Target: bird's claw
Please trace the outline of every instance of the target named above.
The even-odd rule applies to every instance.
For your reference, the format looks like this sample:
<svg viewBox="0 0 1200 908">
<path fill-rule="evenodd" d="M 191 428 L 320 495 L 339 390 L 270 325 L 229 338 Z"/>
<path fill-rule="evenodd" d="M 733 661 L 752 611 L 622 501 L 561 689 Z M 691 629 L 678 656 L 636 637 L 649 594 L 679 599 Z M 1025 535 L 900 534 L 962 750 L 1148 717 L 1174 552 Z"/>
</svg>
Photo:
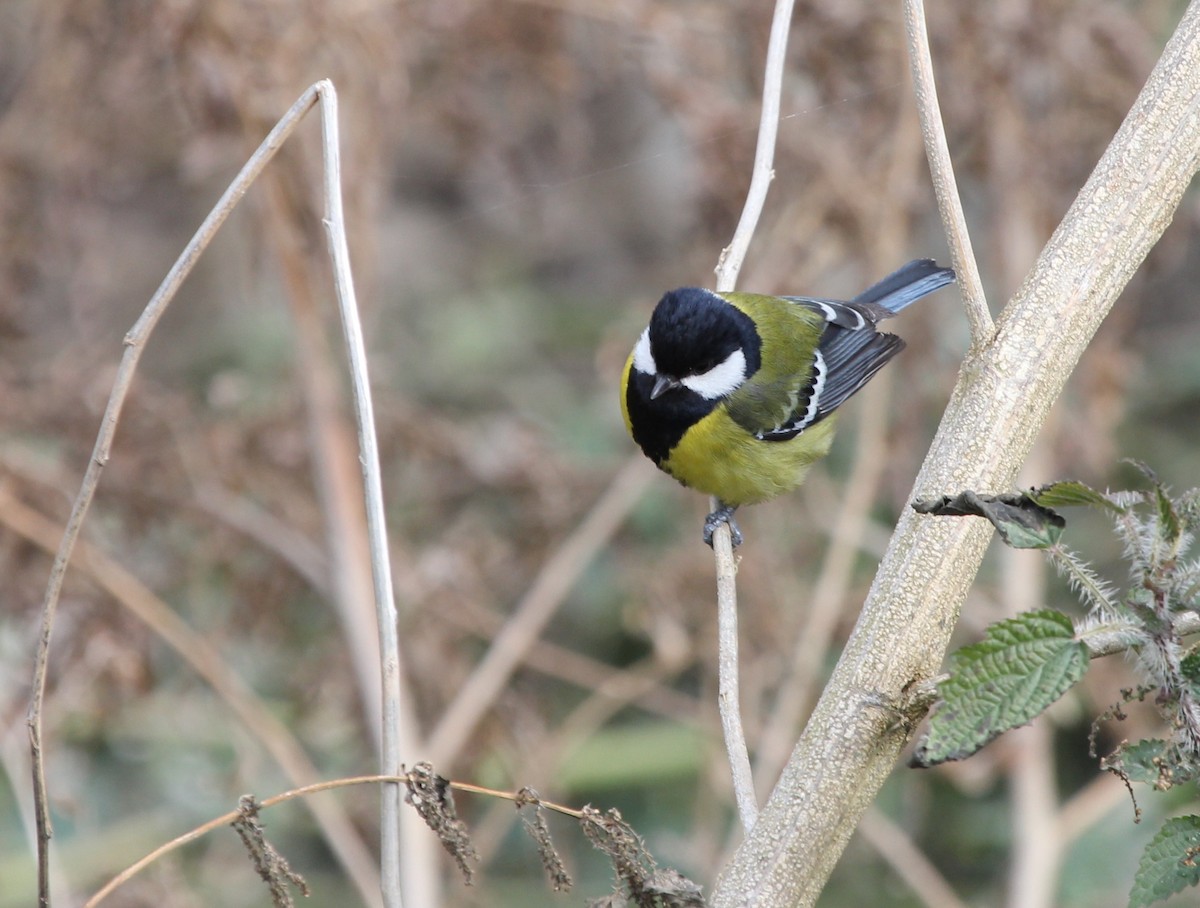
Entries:
<svg viewBox="0 0 1200 908">
<path fill-rule="evenodd" d="M 714 531 L 722 524 L 727 524 L 730 530 L 732 547 L 737 548 L 743 541 L 743 536 L 734 517 L 736 506 L 723 504 L 708 515 L 705 520 L 703 530 L 703 538 L 705 543 L 712 548 Z"/>
</svg>

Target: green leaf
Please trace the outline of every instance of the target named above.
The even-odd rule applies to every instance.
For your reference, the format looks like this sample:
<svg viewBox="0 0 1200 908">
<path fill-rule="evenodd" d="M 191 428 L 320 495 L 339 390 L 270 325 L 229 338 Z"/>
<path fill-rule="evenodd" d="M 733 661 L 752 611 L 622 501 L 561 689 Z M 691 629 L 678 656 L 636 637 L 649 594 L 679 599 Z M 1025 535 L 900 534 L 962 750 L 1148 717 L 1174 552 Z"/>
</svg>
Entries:
<svg viewBox="0 0 1200 908">
<path fill-rule="evenodd" d="M 1186 653 L 1180 661 L 1180 673 L 1191 689 L 1193 696 L 1200 697 L 1200 645 L 1193 645 Z"/>
<path fill-rule="evenodd" d="M 1200 882 L 1200 867 L 1195 860 L 1200 850 L 1200 816 L 1183 816 L 1168 820 L 1147 846 L 1139 863 L 1130 897 L 1130 908 L 1141 908 L 1168 897 Z"/>
<path fill-rule="evenodd" d="M 1183 531 L 1183 526 L 1174 504 L 1161 484 L 1155 482 L 1155 492 L 1157 504 L 1159 521 L 1159 529 L 1158 533 L 1160 540 L 1173 549 L 1177 546 Z"/>
<path fill-rule="evenodd" d="M 925 767 L 970 756 L 1003 732 L 1028 723 L 1082 678 L 1088 663 L 1087 646 L 1077 639 L 1070 618 L 1051 609 L 1028 612 L 990 626 L 983 640 L 963 648 L 951 656 L 950 679 L 940 686 L 941 703 L 931 718 L 928 731 L 913 753 L 912 764 Z"/>
<path fill-rule="evenodd" d="M 980 516 L 986 518 L 995 526 L 1005 543 L 1015 548 L 1049 548 L 1058 542 L 1065 527 L 1065 520 L 1053 510 L 1042 506 L 1023 493 L 1003 493 L 999 495 L 983 495 L 967 490 L 954 497 L 944 496 L 914 502 L 912 506 L 916 511 L 937 516 Z"/>
<path fill-rule="evenodd" d="M 1118 513 L 1123 513 L 1127 510 L 1113 501 L 1104 494 L 1081 482 L 1068 480 L 1051 483 L 1031 490 L 1027 493 L 1029 498 L 1042 507 L 1051 508 L 1073 506 L 1081 506 L 1100 507 Z"/>
</svg>

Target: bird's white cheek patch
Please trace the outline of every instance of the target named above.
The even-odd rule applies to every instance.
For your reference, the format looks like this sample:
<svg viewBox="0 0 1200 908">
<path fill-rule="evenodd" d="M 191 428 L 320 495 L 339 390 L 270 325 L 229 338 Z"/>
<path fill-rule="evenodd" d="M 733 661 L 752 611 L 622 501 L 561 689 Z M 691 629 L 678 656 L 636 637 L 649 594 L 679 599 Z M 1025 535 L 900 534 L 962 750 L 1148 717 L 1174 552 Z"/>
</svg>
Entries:
<svg viewBox="0 0 1200 908">
<path fill-rule="evenodd" d="M 736 349 L 726 359 L 713 368 L 701 374 L 682 378 L 681 384 L 707 400 L 712 400 L 723 397 L 733 392 L 746 380 L 746 360 L 742 349 Z"/>
<path fill-rule="evenodd" d="M 649 332 L 648 326 L 641 335 L 635 347 L 633 357 L 633 365 L 635 370 L 646 375 L 657 375 L 657 366 L 651 351 Z"/>
</svg>

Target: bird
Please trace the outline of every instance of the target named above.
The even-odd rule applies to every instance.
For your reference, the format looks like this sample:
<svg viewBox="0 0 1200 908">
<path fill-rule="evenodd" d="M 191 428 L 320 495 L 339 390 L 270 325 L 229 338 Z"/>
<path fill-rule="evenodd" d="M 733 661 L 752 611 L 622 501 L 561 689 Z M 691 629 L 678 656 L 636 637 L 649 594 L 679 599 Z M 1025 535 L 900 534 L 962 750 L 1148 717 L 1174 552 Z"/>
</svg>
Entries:
<svg viewBox="0 0 1200 908">
<path fill-rule="evenodd" d="M 738 507 L 760 503 L 800 486 L 810 466 L 830 451 L 839 408 L 906 345 L 898 336 L 877 331 L 878 323 L 956 279 L 954 271 L 927 258 L 911 261 L 849 301 L 802 296 L 777 296 L 682 287 L 663 294 L 627 360 L 621 378 L 620 399 L 625 428 L 645 455 L 682 485 L 714 496 L 718 506 L 704 519 L 703 540 L 711 546 L 716 527 L 728 522 L 735 547 L 744 539 L 733 517 Z"/>
</svg>

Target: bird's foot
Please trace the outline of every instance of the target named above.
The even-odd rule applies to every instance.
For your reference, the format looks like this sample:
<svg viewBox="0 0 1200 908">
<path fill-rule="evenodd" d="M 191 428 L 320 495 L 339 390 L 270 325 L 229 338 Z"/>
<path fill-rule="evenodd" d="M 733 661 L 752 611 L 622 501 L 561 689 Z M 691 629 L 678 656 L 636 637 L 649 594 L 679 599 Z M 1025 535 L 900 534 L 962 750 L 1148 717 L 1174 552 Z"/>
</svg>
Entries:
<svg viewBox="0 0 1200 908">
<path fill-rule="evenodd" d="M 737 506 L 722 503 L 717 509 L 706 516 L 703 529 L 703 538 L 705 543 L 712 548 L 713 542 L 713 535 L 716 529 L 722 524 L 728 524 L 731 534 L 732 547 L 737 548 L 743 541 L 743 536 L 733 516 Z"/>
</svg>

